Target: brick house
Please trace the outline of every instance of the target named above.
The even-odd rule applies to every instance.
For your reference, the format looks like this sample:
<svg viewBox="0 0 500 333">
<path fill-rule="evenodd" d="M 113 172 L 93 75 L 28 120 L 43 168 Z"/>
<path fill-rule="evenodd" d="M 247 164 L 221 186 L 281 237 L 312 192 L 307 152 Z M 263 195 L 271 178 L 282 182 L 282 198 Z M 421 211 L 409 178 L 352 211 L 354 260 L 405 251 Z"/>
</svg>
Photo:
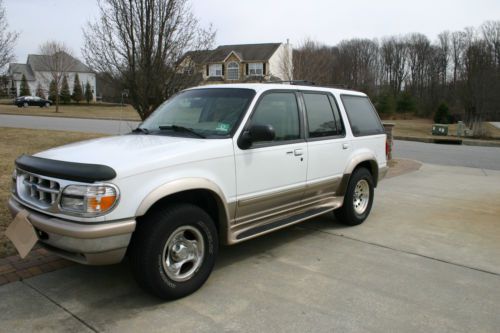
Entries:
<svg viewBox="0 0 500 333">
<path fill-rule="evenodd" d="M 182 58 L 178 70 L 187 75 L 198 75 L 200 84 L 251 82 L 273 81 L 286 80 L 292 80 L 292 46 L 288 43 L 243 44 L 239 45 L 222 45 L 213 50 L 187 52 Z"/>
</svg>

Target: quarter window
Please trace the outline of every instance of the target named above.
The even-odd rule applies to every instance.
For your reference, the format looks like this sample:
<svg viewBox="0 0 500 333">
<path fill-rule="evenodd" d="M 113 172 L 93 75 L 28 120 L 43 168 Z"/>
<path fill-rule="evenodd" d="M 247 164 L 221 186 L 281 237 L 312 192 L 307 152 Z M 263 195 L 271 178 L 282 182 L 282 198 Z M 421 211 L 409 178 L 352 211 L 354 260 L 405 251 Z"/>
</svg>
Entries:
<svg viewBox="0 0 500 333">
<path fill-rule="evenodd" d="M 332 136 L 340 134 L 337 128 L 331 103 L 327 95 L 315 93 L 303 93 L 306 108 L 307 118 L 308 121 L 309 137 L 315 137 Z"/>
<path fill-rule="evenodd" d="M 227 67 L 227 79 L 230 80 L 238 80 L 239 78 L 239 64 L 235 62 L 230 62 Z"/>
<path fill-rule="evenodd" d="M 249 63 L 249 75 L 256 76 L 262 76 L 263 74 L 263 63 Z"/>
<path fill-rule="evenodd" d="M 278 141 L 295 140 L 300 138 L 300 129 L 299 114 L 296 97 L 294 93 L 281 92 L 279 93 L 270 93 L 264 96 L 259 103 L 252 117 L 251 124 L 271 125 L 275 131 L 275 137 L 274 141 Z"/>
<path fill-rule="evenodd" d="M 209 76 L 213 77 L 216 76 L 222 76 L 222 64 L 212 64 L 210 65 L 209 66 Z"/>
<path fill-rule="evenodd" d="M 383 134 L 384 130 L 377 114 L 373 106 L 368 98 L 364 96 L 342 95 L 341 98 L 348 116 L 351 128 L 354 136 L 362 136 L 379 134 Z"/>
</svg>

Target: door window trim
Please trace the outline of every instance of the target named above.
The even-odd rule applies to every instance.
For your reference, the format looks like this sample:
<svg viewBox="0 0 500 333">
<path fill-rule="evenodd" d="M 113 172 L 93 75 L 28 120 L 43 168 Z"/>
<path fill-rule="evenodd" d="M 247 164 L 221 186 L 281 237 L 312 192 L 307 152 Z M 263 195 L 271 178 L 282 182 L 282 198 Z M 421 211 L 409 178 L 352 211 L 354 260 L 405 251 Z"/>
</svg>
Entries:
<svg viewBox="0 0 500 333">
<path fill-rule="evenodd" d="M 264 92 L 259 96 L 254 106 L 251 111 L 247 120 L 238 136 L 237 143 L 238 143 L 244 132 L 248 129 L 251 123 L 252 117 L 259 106 L 263 98 L 268 95 L 274 93 L 290 93 L 294 95 L 297 104 L 297 108 L 299 115 L 299 131 L 300 137 L 299 139 L 282 141 L 260 142 L 254 144 L 250 147 L 246 149 L 242 149 L 238 144 L 238 148 L 241 150 L 249 150 L 270 147 L 287 145 L 300 143 L 305 142 L 304 121 L 304 113 L 300 103 L 299 91 L 295 89 L 272 89 Z"/>
</svg>

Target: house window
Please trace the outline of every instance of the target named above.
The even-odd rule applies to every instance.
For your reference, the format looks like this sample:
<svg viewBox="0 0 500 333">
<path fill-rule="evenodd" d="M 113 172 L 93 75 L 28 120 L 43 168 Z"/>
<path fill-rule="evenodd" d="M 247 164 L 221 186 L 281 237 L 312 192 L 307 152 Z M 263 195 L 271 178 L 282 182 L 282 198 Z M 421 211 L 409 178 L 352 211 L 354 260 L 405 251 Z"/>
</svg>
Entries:
<svg viewBox="0 0 500 333">
<path fill-rule="evenodd" d="M 216 76 L 222 76 L 222 64 L 212 64 L 210 65 L 209 66 L 209 76 L 213 77 Z"/>
<path fill-rule="evenodd" d="M 238 80 L 239 78 L 239 64 L 236 62 L 230 62 L 227 67 L 227 79 L 230 80 Z"/>
<path fill-rule="evenodd" d="M 262 76 L 263 74 L 263 63 L 249 63 L 249 75 L 254 76 Z"/>
</svg>

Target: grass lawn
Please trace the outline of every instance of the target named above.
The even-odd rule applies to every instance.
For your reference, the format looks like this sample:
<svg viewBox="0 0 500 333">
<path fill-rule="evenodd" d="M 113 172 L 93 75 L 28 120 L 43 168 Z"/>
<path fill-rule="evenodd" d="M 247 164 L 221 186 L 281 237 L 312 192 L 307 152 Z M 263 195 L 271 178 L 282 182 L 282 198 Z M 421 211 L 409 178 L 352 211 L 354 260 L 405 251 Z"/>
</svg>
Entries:
<svg viewBox="0 0 500 333">
<path fill-rule="evenodd" d="M 138 114 L 130 105 L 120 106 L 111 106 L 99 103 L 86 105 L 86 103 L 82 103 L 79 105 L 60 105 L 58 114 L 55 111 L 55 105 L 48 108 L 41 108 L 36 106 L 32 106 L 25 108 L 20 108 L 14 105 L 6 104 L 0 104 L 0 114 L 24 115 L 39 116 L 69 117 L 78 118 L 93 118 L 112 119 L 135 120 L 140 121 L 140 118 Z"/>
<path fill-rule="evenodd" d="M 431 132 L 433 123 L 433 121 L 429 119 L 413 119 L 409 120 L 389 120 L 383 121 L 389 123 L 394 123 L 393 135 L 396 136 L 416 137 L 425 138 L 447 138 L 445 137 L 432 136 Z M 500 129 L 497 128 L 488 123 L 484 123 L 487 132 L 485 139 L 500 139 Z M 457 130 L 457 124 L 450 124 L 448 131 L 448 137 L 455 138 Z"/>
<path fill-rule="evenodd" d="M 4 236 L 4 231 L 11 221 L 11 217 L 6 203 L 10 194 L 11 178 L 14 166 L 14 160 L 20 155 L 24 153 L 31 154 L 48 149 L 49 148 L 74 142 L 104 136 L 99 134 L 79 133 L 75 132 L 55 131 L 8 128 L 0 127 L 0 257 L 2 257 L 15 253 L 15 250 L 8 239 Z"/>
</svg>

